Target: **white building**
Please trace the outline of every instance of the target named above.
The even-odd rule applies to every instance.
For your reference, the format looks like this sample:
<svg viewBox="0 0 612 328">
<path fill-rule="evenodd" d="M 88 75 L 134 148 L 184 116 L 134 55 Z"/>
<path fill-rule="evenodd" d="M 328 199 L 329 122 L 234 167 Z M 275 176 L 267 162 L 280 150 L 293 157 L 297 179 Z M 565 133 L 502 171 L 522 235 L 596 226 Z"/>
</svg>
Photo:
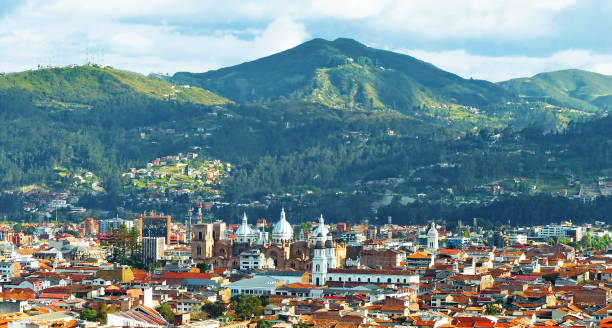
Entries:
<svg viewBox="0 0 612 328">
<path fill-rule="evenodd" d="M 269 269 L 275 268 L 273 258 L 266 258 L 264 253 L 263 253 L 258 249 L 253 249 L 242 252 L 240 255 L 240 269 L 243 270 Z"/>
<path fill-rule="evenodd" d="M 509 236 L 509 241 L 510 245 L 517 244 L 527 244 L 528 239 L 527 235 L 523 234 L 513 234 Z"/>
<path fill-rule="evenodd" d="M 327 273 L 327 281 L 338 282 L 350 282 L 373 283 L 398 284 L 418 284 L 420 280 L 419 276 L 406 271 L 396 270 L 383 270 L 361 269 L 330 269 Z"/>
<path fill-rule="evenodd" d="M 276 288 L 281 286 L 286 283 L 277 277 L 261 276 L 255 276 L 252 278 L 239 280 L 226 286 L 230 289 L 232 296 L 241 294 L 250 295 L 268 295 L 275 294 Z"/>
<path fill-rule="evenodd" d="M 542 226 L 537 233 L 539 238 L 551 238 L 555 237 L 564 238 L 569 238 L 577 242 L 582 239 L 583 232 L 582 227 L 578 226 L 574 226 L 570 224 L 549 224 L 551 225 Z"/>
<path fill-rule="evenodd" d="M 143 262 L 147 264 L 150 263 L 154 263 L 162 259 L 164 255 L 166 237 L 144 237 L 142 238 L 143 258 Z"/>
</svg>

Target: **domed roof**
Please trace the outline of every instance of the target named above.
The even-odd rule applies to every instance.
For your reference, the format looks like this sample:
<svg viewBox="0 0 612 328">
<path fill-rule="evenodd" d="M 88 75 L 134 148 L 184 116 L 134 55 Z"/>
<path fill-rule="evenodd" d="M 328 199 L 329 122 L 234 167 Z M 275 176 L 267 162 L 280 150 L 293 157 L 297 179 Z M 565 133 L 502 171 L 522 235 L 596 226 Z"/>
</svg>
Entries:
<svg viewBox="0 0 612 328">
<path fill-rule="evenodd" d="M 427 233 L 429 235 L 437 235 L 438 233 L 437 229 L 436 228 L 435 222 L 432 222 L 432 223 Z"/>
<path fill-rule="evenodd" d="M 234 235 L 238 237 L 239 236 L 252 236 L 256 232 L 248 225 L 246 213 L 244 213 L 243 216 L 242 222 L 241 224 L 235 232 Z"/>
<path fill-rule="evenodd" d="M 283 207 L 281 212 L 280 219 L 273 227 L 272 236 L 273 239 L 278 239 L 289 240 L 293 238 L 293 229 L 290 224 L 286 219 L 286 215 Z"/>
<path fill-rule="evenodd" d="M 313 231 L 312 235 L 316 238 L 325 238 L 328 236 L 329 232 L 329 230 L 327 226 L 325 225 L 324 220 L 322 214 L 319 219 L 319 224 Z"/>
</svg>

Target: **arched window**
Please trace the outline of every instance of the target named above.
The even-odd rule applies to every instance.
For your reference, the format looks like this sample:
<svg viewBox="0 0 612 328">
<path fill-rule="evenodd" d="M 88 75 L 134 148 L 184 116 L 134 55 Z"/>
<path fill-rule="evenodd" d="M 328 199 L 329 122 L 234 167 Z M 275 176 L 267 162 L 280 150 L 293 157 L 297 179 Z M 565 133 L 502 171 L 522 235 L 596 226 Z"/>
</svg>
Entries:
<svg viewBox="0 0 612 328">
<path fill-rule="evenodd" d="M 388 281 L 386 282 L 391 283 L 391 278 L 388 278 Z"/>
<path fill-rule="evenodd" d="M 314 271 L 319 272 L 320 272 L 320 266 L 318 263 L 316 266 L 316 270 Z"/>
</svg>

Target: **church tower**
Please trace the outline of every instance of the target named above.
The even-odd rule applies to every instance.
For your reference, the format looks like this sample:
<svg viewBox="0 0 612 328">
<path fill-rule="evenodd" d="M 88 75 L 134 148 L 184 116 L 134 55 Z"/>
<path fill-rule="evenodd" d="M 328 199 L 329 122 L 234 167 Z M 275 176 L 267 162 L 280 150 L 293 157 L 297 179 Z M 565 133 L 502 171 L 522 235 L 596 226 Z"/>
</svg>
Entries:
<svg viewBox="0 0 612 328">
<path fill-rule="evenodd" d="M 312 271 L 311 276 L 312 284 L 319 286 L 323 286 L 327 279 L 327 271 L 328 267 L 326 250 L 322 241 L 317 241 L 314 249 L 314 253 L 312 261 Z"/>
<path fill-rule="evenodd" d="M 335 251 L 335 247 L 334 243 L 330 240 L 329 240 L 325 242 L 325 246 L 326 258 L 328 268 L 333 269 L 337 268 L 337 263 Z"/>
<path fill-rule="evenodd" d="M 439 247 L 439 243 L 438 238 L 439 240 L 439 235 L 435 225 L 435 222 L 432 222 L 431 226 L 427 233 L 427 250 L 432 251 L 437 251 Z"/>
</svg>

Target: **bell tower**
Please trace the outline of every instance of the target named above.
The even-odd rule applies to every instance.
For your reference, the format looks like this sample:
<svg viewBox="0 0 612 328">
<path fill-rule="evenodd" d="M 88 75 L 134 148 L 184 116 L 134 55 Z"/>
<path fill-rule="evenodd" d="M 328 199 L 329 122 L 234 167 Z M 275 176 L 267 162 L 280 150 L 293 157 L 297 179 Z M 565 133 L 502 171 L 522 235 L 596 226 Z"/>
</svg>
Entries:
<svg viewBox="0 0 612 328">
<path fill-rule="evenodd" d="M 326 250 L 323 242 L 319 241 L 315 244 L 314 252 L 312 262 L 312 271 L 311 276 L 312 284 L 319 286 L 323 286 L 327 279 L 327 271 L 328 267 Z"/>
</svg>

